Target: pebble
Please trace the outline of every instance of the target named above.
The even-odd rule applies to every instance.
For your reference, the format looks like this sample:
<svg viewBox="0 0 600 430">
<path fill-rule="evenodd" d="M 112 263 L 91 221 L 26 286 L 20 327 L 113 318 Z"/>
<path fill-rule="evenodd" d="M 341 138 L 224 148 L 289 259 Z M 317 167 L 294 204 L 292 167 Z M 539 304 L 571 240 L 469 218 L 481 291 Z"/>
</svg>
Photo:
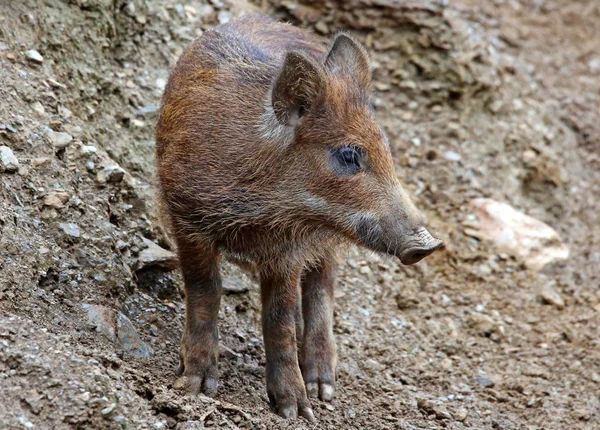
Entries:
<svg viewBox="0 0 600 430">
<path fill-rule="evenodd" d="M 100 170 L 98 172 L 96 176 L 96 181 L 101 184 L 112 183 L 120 183 L 123 179 L 126 171 L 119 166 L 115 164 L 116 165 L 112 165 L 106 166 Z"/>
<path fill-rule="evenodd" d="M 48 133 L 48 137 L 53 146 L 58 149 L 61 149 L 66 147 L 72 142 L 73 138 L 70 134 L 63 132 L 57 132 L 50 130 Z"/>
<path fill-rule="evenodd" d="M 96 147 L 91 145 L 81 145 L 80 150 L 80 154 L 83 156 L 88 156 L 97 153 L 97 151 L 98 151 Z"/>
<path fill-rule="evenodd" d="M 218 13 L 217 17 L 220 24 L 225 24 L 230 21 L 231 17 L 231 14 L 223 10 Z"/>
<path fill-rule="evenodd" d="M 32 160 L 32 166 L 35 168 L 49 164 L 50 164 L 50 158 L 44 157 L 40 157 Z"/>
<path fill-rule="evenodd" d="M 44 60 L 43 56 L 37 51 L 35 50 L 29 50 L 24 52 L 24 54 L 27 59 L 33 62 L 41 64 Z"/>
<path fill-rule="evenodd" d="M 226 294 L 241 294 L 249 291 L 248 285 L 242 282 L 240 278 L 234 277 L 228 277 L 223 280 L 222 285 L 223 289 Z"/>
<path fill-rule="evenodd" d="M 115 404 L 117 403 L 111 403 L 110 405 L 105 408 L 101 410 L 101 414 L 104 415 L 108 415 L 112 413 L 115 409 L 117 405 Z"/>
<path fill-rule="evenodd" d="M 19 168 L 19 163 L 17 158 L 9 147 L 5 146 L 0 146 L 0 170 L 7 172 L 16 172 Z"/>
<path fill-rule="evenodd" d="M 69 199 L 69 195 L 64 192 L 51 192 L 45 196 L 43 203 L 44 206 L 52 207 L 57 209 L 64 208 L 65 204 Z"/>
<path fill-rule="evenodd" d="M 564 309 L 565 303 L 563 299 L 557 291 L 553 287 L 554 282 L 552 281 L 543 287 L 540 293 L 540 297 L 543 303 L 554 306 L 559 309 Z"/>
<path fill-rule="evenodd" d="M 81 237 L 81 233 L 80 229 L 78 225 L 74 223 L 59 223 L 59 228 L 66 234 L 71 237 L 75 238 L 79 238 Z"/>
<path fill-rule="evenodd" d="M 163 248 L 151 241 L 144 238 L 145 249 L 140 252 L 138 258 L 139 269 L 154 266 L 159 266 L 169 270 L 175 269 L 178 264 L 177 254 Z"/>
<path fill-rule="evenodd" d="M 14 54 L 10 53 L 8 53 L 7 55 L 6 53 L 6 57 L 9 61 L 13 62 L 16 62 L 16 58 Z"/>
<path fill-rule="evenodd" d="M 429 415 L 434 415 L 438 420 L 445 419 L 451 419 L 452 417 L 450 414 L 443 406 L 436 404 L 429 400 L 418 398 L 417 401 L 417 407 Z"/>
<path fill-rule="evenodd" d="M 495 386 L 495 383 L 491 378 L 483 376 L 479 376 L 478 378 L 477 376 L 476 382 L 482 385 L 486 388 L 491 388 Z"/>
<path fill-rule="evenodd" d="M 447 151 L 444 153 L 444 157 L 448 160 L 457 162 L 462 160 L 462 159 L 461 155 L 453 151 Z"/>
<path fill-rule="evenodd" d="M 453 416 L 456 421 L 463 422 L 467 419 L 468 414 L 468 410 L 464 408 L 461 408 L 454 412 Z"/>
<path fill-rule="evenodd" d="M 38 102 L 34 102 L 31 107 L 39 116 L 44 116 L 46 112 L 44 106 L 40 103 L 42 102 L 36 101 Z"/>
<path fill-rule="evenodd" d="M 123 313 L 119 312 L 117 315 L 117 337 L 120 347 L 128 354 L 134 357 L 141 358 L 146 358 L 152 355 L 154 352 L 151 347 L 141 340 L 141 339 L 135 328 L 131 322 Z"/>
</svg>

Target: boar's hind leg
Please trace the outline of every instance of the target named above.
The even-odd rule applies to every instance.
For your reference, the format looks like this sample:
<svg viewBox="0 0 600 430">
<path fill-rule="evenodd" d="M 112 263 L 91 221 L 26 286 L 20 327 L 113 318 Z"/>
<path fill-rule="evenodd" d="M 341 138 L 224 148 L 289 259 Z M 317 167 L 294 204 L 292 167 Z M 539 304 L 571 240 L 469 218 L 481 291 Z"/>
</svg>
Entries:
<svg viewBox="0 0 600 430">
<path fill-rule="evenodd" d="M 300 270 L 290 273 L 283 274 L 261 271 L 261 294 L 263 309 L 263 330 L 266 355 L 266 368 L 267 390 L 270 402 L 279 415 L 285 418 L 290 418 L 302 416 L 311 422 L 315 420 L 306 392 L 298 362 L 297 351 L 295 318 Z"/>
<path fill-rule="evenodd" d="M 323 259 L 314 267 L 307 270 L 304 274 L 302 281 L 302 303 L 304 322 L 304 336 L 301 353 L 301 368 L 309 397 L 319 397 L 325 401 L 330 401 L 334 397 L 335 371 L 337 359 L 335 341 L 333 331 L 334 287 L 335 280 L 336 264 L 335 257 L 331 255 Z"/>
<path fill-rule="evenodd" d="M 191 243 L 185 239 L 178 238 L 178 250 L 185 286 L 186 314 L 186 321 L 181 343 L 180 357 L 181 361 L 178 373 L 182 375 L 175 383 L 175 388 L 184 389 L 195 394 L 201 391 L 210 396 L 215 396 L 217 388 L 218 374 L 217 368 L 219 348 L 218 347 L 218 332 L 217 321 L 222 291 L 218 253 L 214 248 Z"/>
</svg>

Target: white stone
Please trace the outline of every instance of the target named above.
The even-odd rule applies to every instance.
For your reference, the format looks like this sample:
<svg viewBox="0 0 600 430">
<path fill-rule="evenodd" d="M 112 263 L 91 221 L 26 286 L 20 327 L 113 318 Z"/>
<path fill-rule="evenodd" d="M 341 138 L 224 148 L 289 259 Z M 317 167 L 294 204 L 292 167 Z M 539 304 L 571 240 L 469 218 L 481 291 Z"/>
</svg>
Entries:
<svg viewBox="0 0 600 430">
<path fill-rule="evenodd" d="M 0 146 L 0 170 L 8 172 L 16 172 L 19 167 L 19 163 L 17 158 L 9 147 L 5 146 Z"/>
<path fill-rule="evenodd" d="M 507 204 L 490 199 L 479 198 L 470 202 L 470 208 L 476 216 L 478 221 L 477 228 L 467 228 L 464 233 L 482 240 L 487 240 L 493 243 L 499 252 L 510 254 L 524 263 L 527 268 L 537 271 L 541 269 L 547 264 L 555 261 L 567 259 L 569 255 L 569 249 L 560 239 L 556 231 L 543 222 L 522 213 Z"/>
<path fill-rule="evenodd" d="M 35 50 L 29 50 L 24 53 L 27 59 L 37 63 L 42 63 L 44 60 L 43 56 L 37 51 Z"/>
<path fill-rule="evenodd" d="M 63 132 L 57 132 L 50 130 L 48 133 L 48 137 L 50 141 L 55 148 L 61 149 L 66 147 L 72 142 L 73 138 L 70 134 Z"/>
</svg>

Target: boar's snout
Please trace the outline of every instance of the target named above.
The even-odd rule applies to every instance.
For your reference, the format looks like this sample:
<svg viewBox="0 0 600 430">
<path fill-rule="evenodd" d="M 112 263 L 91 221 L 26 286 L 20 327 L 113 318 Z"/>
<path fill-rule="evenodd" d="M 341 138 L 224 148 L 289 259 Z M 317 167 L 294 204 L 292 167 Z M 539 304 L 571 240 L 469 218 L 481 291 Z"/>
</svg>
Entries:
<svg viewBox="0 0 600 430">
<path fill-rule="evenodd" d="M 402 264 L 411 265 L 416 263 L 434 252 L 442 246 L 443 244 L 442 240 L 434 238 L 425 228 L 420 230 L 407 242 L 406 247 L 399 256 Z"/>
</svg>

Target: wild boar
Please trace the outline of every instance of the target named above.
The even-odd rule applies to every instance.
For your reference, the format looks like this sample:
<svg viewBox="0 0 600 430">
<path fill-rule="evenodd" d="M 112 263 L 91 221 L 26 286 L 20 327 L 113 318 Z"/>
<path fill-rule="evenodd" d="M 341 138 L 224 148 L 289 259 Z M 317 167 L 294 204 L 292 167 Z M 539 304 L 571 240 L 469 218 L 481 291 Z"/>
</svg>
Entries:
<svg viewBox="0 0 600 430">
<path fill-rule="evenodd" d="M 266 368 L 267 392 L 275 410 L 283 417 L 302 416 L 312 421 L 314 417 L 308 396 L 330 401 L 334 395 L 336 360 L 333 320 L 336 248 L 349 242 L 398 257 L 405 264 L 414 264 L 437 249 L 443 244 L 424 228 L 422 218 L 398 181 L 388 140 L 374 117 L 370 101 L 371 67 L 366 49 L 349 34 L 340 33 L 327 43 L 304 31 L 260 15 L 248 15 L 205 33 L 190 45 L 175 65 L 163 95 L 157 132 L 156 157 L 159 194 L 173 230 L 185 284 L 186 322 L 181 344 L 181 367 L 177 387 L 214 396 L 217 388 L 218 337 L 217 318 L 221 298 L 220 255 L 254 263 L 259 273 L 263 311 L 262 322 L 267 363 Z"/>
</svg>

